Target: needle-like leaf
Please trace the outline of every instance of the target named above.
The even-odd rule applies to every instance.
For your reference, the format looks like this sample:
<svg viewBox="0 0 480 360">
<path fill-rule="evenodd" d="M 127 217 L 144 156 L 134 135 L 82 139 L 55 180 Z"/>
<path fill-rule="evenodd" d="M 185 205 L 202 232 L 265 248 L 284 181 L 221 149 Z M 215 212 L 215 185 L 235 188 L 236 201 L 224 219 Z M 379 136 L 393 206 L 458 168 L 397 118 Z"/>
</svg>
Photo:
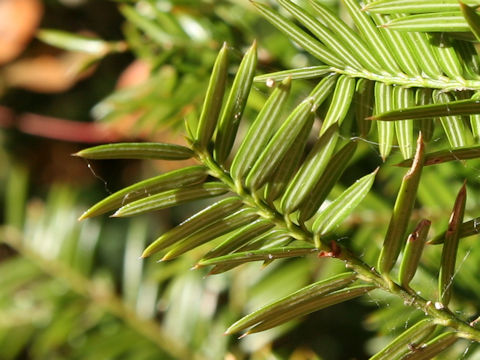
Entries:
<svg viewBox="0 0 480 360">
<path fill-rule="evenodd" d="M 392 30 L 414 32 L 463 32 L 470 31 L 470 27 L 460 11 L 456 12 L 448 12 L 430 13 L 406 16 L 394 19 L 383 25 L 384 27 Z"/>
<path fill-rule="evenodd" d="M 455 44 L 455 48 L 461 59 L 463 63 L 464 71 L 466 77 L 473 79 L 477 79 L 480 71 L 480 59 L 475 49 L 474 44 L 468 41 L 456 41 Z M 470 33 L 463 33 L 468 35 Z"/>
<path fill-rule="evenodd" d="M 465 210 L 466 198 L 466 184 L 464 183 L 457 196 L 449 223 L 444 242 L 441 261 L 439 277 L 439 300 L 447 307 L 452 294 L 453 285 L 452 285 L 455 268 L 458 246 L 460 227 L 462 223 Z"/>
<path fill-rule="evenodd" d="M 313 232 L 321 236 L 326 234 L 333 230 L 337 226 L 354 210 L 368 193 L 373 183 L 378 170 L 377 168 L 375 171 L 359 179 L 332 202 L 329 205 L 326 209 L 322 211 L 315 221 L 312 227 Z"/>
<path fill-rule="evenodd" d="M 420 222 L 412 233 L 408 237 L 399 271 L 399 280 L 403 287 L 408 288 L 409 283 L 413 278 L 416 272 L 424 246 L 426 242 L 431 223 L 430 221 L 425 219 Z"/>
<path fill-rule="evenodd" d="M 350 141 L 343 147 L 331 158 L 316 185 L 312 190 L 310 195 L 302 205 L 299 210 L 300 210 L 299 221 L 304 222 L 312 217 L 316 213 L 327 197 L 348 165 L 349 161 L 353 156 L 357 147 L 357 142 Z"/>
<path fill-rule="evenodd" d="M 326 132 L 332 125 L 337 123 L 340 127 L 349 110 L 353 97 L 355 89 L 355 79 L 343 75 L 338 78 L 333 96 L 333 98 L 328 111 L 326 115 L 320 131 L 320 135 Z"/>
<path fill-rule="evenodd" d="M 216 258 L 227 254 L 237 249 L 246 243 L 265 233 L 273 227 L 275 226 L 271 221 L 263 219 L 259 219 L 239 229 L 231 235 L 220 244 L 203 256 L 203 260 L 204 259 Z"/>
<path fill-rule="evenodd" d="M 375 98 L 374 97 L 374 90 L 375 82 L 365 79 L 357 80 L 354 98 L 355 112 L 355 116 L 358 132 L 362 136 L 367 136 L 369 132 L 371 127 L 371 122 L 365 119 L 372 115 L 374 107 Z"/>
<path fill-rule="evenodd" d="M 258 250 L 254 250 L 242 252 L 235 252 L 235 253 L 218 257 L 201 260 L 197 265 L 198 267 L 202 266 L 221 265 L 236 265 L 248 262 L 260 261 L 264 261 L 285 258 L 304 256 L 314 253 L 318 253 L 319 250 L 312 246 L 304 247 L 293 246 L 293 247 L 284 246 L 280 248 L 273 248 Z"/>
<path fill-rule="evenodd" d="M 283 7 L 290 13 L 304 26 L 334 53 L 339 59 L 343 59 L 348 67 L 362 68 L 362 66 L 358 60 L 351 54 L 351 50 L 344 45 L 346 44 L 340 40 L 329 28 L 325 26 L 306 11 L 289 0 L 278 0 L 279 4 Z"/>
<path fill-rule="evenodd" d="M 292 22 L 283 16 L 274 11 L 267 6 L 264 5 L 257 2 L 252 2 L 262 15 L 273 25 L 286 35 L 290 39 L 298 44 L 312 55 L 321 61 L 325 64 L 340 68 L 344 68 L 346 65 L 342 59 L 333 54 L 331 50 L 327 48 L 320 42 L 305 32 Z"/>
<path fill-rule="evenodd" d="M 231 166 L 231 173 L 233 178 L 241 184 L 255 162 L 258 158 L 268 142 L 278 121 L 281 111 L 290 91 L 291 82 L 291 78 L 285 78 L 282 82 L 272 93 L 248 131 L 239 148 L 235 156 Z"/>
<path fill-rule="evenodd" d="M 358 34 L 351 29 L 348 25 L 337 17 L 331 10 L 318 0 L 310 0 L 310 3 L 322 22 L 326 24 L 331 29 L 335 29 L 335 35 L 342 41 L 349 46 L 350 51 L 354 54 L 355 58 L 362 62 L 363 66 L 369 71 L 380 72 L 382 71 L 382 66 L 370 50 L 368 45 L 360 38 Z"/>
<path fill-rule="evenodd" d="M 283 194 L 284 191 L 298 167 L 304 151 L 313 123 L 313 117 L 311 120 L 306 123 L 297 137 L 297 139 L 283 158 L 274 175 L 265 188 L 265 199 L 271 203 L 276 199 Z M 313 107 L 318 107 L 325 101 L 331 92 L 332 92 L 336 82 L 337 76 L 333 75 L 329 75 L 322 79 L 312 91 L 309 96 L 309 98 L 313 103 Z M 252 141 L 256 138 L 253 136 Z"/>
<path fill-rule="evenodd" d="M 477 146 L 463 147 L 450 150 L 441 150 L 434 152 L 425 154 L 425 158 L 424 165 L 426 166 L 438 164 L 451 161 L 458 161 L 479 158 L 480 156 L 480 145 L 475 145 Z M 397 166 L 406 167 L 411 166 L 413 159 L 407 159 L 397 164 Z"/>
<path fill-rule="evenodd" d="M 480 233 L 480 218 L 475 218 L 461 224 L 459 230 L 459 238 L 468 237 Z M 437 235 L 427 243 L 431 245 L 443 244 L 445 239 L 446 231 L 445 231 Z"/>
<path fill-rule="evenodd" d="M 121 14 L 130 22 L 136 26 L 148 35 L 152 40 L 165 47 L 172 46 L 173 43 L 180 44 L 185 44 L 184 39 L 178 36 L 175 36 L 167 32 L 160 26 L 158 22 L 152 19 L 148 16 L 144 15 L 137 11 L 131 6 L 124 5 L 120 7 Z"/>
<path fill-rule="evenodd" d="M 218 237 L 228 233 L 246 225 L 256 220 L 259 216 L 254 209 L 248 208 L 243 208 L 234 213 L 208 225 L 202 229 L 188 236 L 179 242 L 174 244 L 172 249 L 168 251 L 162 259 L 163 260 L 171 260 L 190 250 L 199 246 Z"/>
<path fill-rule="evenodd" d="M 88 159 L 152 159 L 175 160 L 181 160 L 188 159 L 194 156 L 193 150 L 180 145 L 160 143 L 147 143 L 116 143 L 96 146 L 82 150 L 74 154 L 76 156 Z"/>
<path fill-rule="evenodd" d="M 210 141 L 216 127 L 218 121 L 218 117 L 221 109 L 227 79 L 228 61 L 228 48 L 226 43 L 225 43 L 219 53 L 213 68 L 202 109 L 196 134 L 196 144 L 201 149 L 206 149 Z"/>
<path fill-rule="evenodd" d="M 281 206 L 283 214 L 289 214 L 296 210 L 310 196 L 313 189 L 322 175 L 325 168 L 334 150 L 338 136 L 338 126 L 334 123 L 317 141 L 293 179 L 290 182 L 281 201 Z"/>
<path fill-rule="evenodd" d="M 225 184 L 218 182 L 211 182 L 197 185 L 179 188 L 166 191 L 135 201 L 123 206 L 114 213 L 111 217 L 123 217 L 136 215 L 148 212 L 167 208 L 195 200 L 218 196 L 226 193 L 230 190 Z"/>
<path fill-rule="evenodd" d="M 246 244 L 242 245 L 235 253 L 246 252 L 253 250 L 266 249 L 270 249 L 285 245 L 291 243 L 292 239 L 289 233 L 286 229 L 281 229 L 277 227 L 270 230 L 263 234 L 259 235 Z M 302 244 L 307 245 L 303 241 Z"/>
<path fill-rule="evenodd" d="M 459 8 L 459 4 L 458 0 L 441 0 L 443 1 L 433 0 L 378 0 L 366 4 L 362 10 L 371 12 L 388 13 L 388 14 L 395 13 L 419 13 L 440 12 L 457 11 Z M 477 0 L 468 0 L 464 3 L 479 5 Z"/>
<path fill-rule="evenodd" d="M 452 45 L 451 41 L 445 36 L 441 33 L 434 33 L 430 35 L 430 41 L 434 50 L 436 54 L 436 58 L 438 63 L 441 67 L 444 73 L 449 77 L 453 79 L 460 79 L 460 81 L 463 81 L 463 69 L 459 59 L 455 50 Z"/>
<path fill-rule="evenodd" d="M 379 352 L 370 358 L 369 360 L 381 360 L 400 359 L 405 353 L 409 352 L 411 347 L 417 347 L 435 330 L 436 326 L 431 317 L 420 321 L 415 324 L 398 336 Z"/>
<path fill-rule="evenodd" d="M 297 136 L 301 131 L 305 124 L 310 120 L 313 115 L 312 103 L 311 99 L 307 99 L 298 106 L 290 115 L 273 137 L 254 164 L 246 179 L 246 186 L 254 190 L 261 188 L 265 184 L 295 140 Z"/>
<path fill-rule="evenodd" d="M 413 154 L 414 143 L 413 136 L 413 124 L 412 120 L 403 120 L 395 122 L 395 130 L 398 142 L 402 155 L 405 159 L 411 157 Z M 394 100 L 394 104 L 395 108 L 402 108 L 412 106 L 414 103 L 414 97 L 413 90 L 400 87 L 396 87 L 393 94 Z"/>
<path fill-rule="evenodd" d="M 461 117 L 462 116 L 455 115 L 453 116 L 443 116 L 439 118 L 449 141 L 451 147 L 455 148 L 465 146 L 467 145 L 467 130 Z M 435 103 L 447 103 L 452 100 L 451 95 L 443 92 L 435 91 L 434 90 L 433 99 Z"/>
<path fill-rule="evenodd" d="M 358 285 L 345 288 L 315 299 L 311 301 L 302 304 L 282 313 L 277 316 L 259 323 L 249 330 L 246 335 L 267 330 L 291 320 L 328 307 L 350 300 L 365 294 L 376 287 L 372 285 Z"/>
<path fill-rule="evenodd" d="M 267 183 L 265 187 L 264 198 L 272 205 L 274 200 L 275 200 L 282 195 L 298 169 L 304 156 L 304 151 L 307 144 L 308 140 L 314 120 L 312 116 L 311 120 L 306 123 L 298 136 L 296 140 L 287 153 L 286 153 L 271 179 Z"/>
<path fill-rule="evenodd" d="M 425 74 L 430 77 L 434 79 L 441 78 L 443 74 L 440 65 L 436 59 L 436 55 L 435 50 L 429 40 L 426 34 L 418 32 L 406 32 L 402 34 L 404 38 L 408 40 L 410 50 L 416 61 Z M 387 31 L 391 31 L 389 28 Z"/>
<path fill-rule="evenodd" d="M 479 113 L 470 115 L 470 122 L 474 139 L 477 143 L 480 143 L 480 111 Z M 477 91 L 472 97 L 472 100 L 480 100 L 480 92 Z"/>
<path fill-rule="evenodd" d="M 422 118 L 420 125 L 420 129 L 425 142 L 428 143 L 432 138 L 434 131 L 435 124 L 433 118 L 429 117 L 430 118 Z M 432 95 L 432 90 L 425 88 L 420 88 L 416 90 L 415 98 L 415 102 L 417 106 L 422 106 L 431 104 L 433 102 Z"/>
<path fill-rule="evenodd" d="M 377 121 L 378 129 L 378 135 L 379 147 L 380 155 L 384 161 L 388 156 L 391 151 L 393 145 L 394 129 L 394 124 L 384 121 Z M 393 87 L 383 83 L 377 82 L 375 85 L 375 100 L 376 98 L 375 107 L 375 113 L 382 113 L 393 110 Z"/>
<path fill-rule="evenodd" d="M 453 345 L 459 338 L 455 332 L 446 332 L 436 337 L 425 344 L 412 350 L 407 355 L 402 358 L 402 360 L 429 360 L 433 358 L 444 350 Z"/>
<path fill-rule="evenodd" d="M 370 46 L 369 51 L 374 53 L 382 64 L 384 70 L 392 74 L 399 74 L 401 71 L 392 54 L 392 51 L 387 46 L 386 42 L 370 17 L 365 13 L 360 11 L 360 7 L 357 1 L 353 0 L 343 0 L 344 3 L 355 24 Z"/>
<path fill-rule="evenodd" d="M 45 43 L 54 47 L 70 51 L 75 51 L 93 54 L 101 57 L 112 51 L 120 51 L 125 50 L 127 44 L 119 42 L 108 42 L 98 38 L 87 36 L 51 29 L 43 29 L 36 32 L 36 37 Z"/>
<path fill-rule="evenodd" d="M 338 75 L 334 74 L 329 74 L 323 78 L 311 92 L 309 97 L 312 101 L 315 108 L 318 108 L 330 95 L 334 91 L 338 79 Z"/>
<path fill-rule="evenodd" d="M 257 63 L 256 43 L 255 41 L 243 58 L 234 80 L 229 96 L 223 110 L 218 124 L 214 149 L 214 157 L 217 162 L 223 164 L 231 151 L 240 122 L 250 91 Z"/>
<path fill-rule="evenodd" d="M 477 40 L 478 41 L 480 41 L 480 17 L 476 11 L 472 8 L 461 1 L 459 1 L 460 9 L 465 19 L 470 27 L 471 32 L 472 32 Z"/>
<path fill-rule="evenodd" d="M 289 234 L 284 230 L 277 229 L 273 229 L 263 234 L 262 234 L 253 239 L 252 240 L 235 251 L 236 254 L 241 253 L 246 253 L 258 250 L 265 247 L 271 250 L 275 250 L 276 247 L 284 247 L 288 245 L 292 240 Z M 232 269 L 242 264 L 241 262 L 233 262 L 235 263 L 222 264 L 214 265 L 212 269 L 210 270 L 209 275 L 219 274 Z M 198 264 L 197 264 L 197 267 L 203 266 Z"/>
<path fill-rule="evenodd" d="M 332 72 L 332 68 L 329 66 L 322 65 L 320 66 L 314 66 L 297 69 L 292 69 L 283 71 L 275 72 L 257 76 L 254 79 L 255 82 L 261 82 L 282 81 L 287 78 L 296 79 L 301 79 L 318 78 L 323 76 Z"/>
<path fill-rule="evenodd" d="M 406 233 L 411 213 L 415 203 L 417 191 L 423 167 L 424 157 L 424 146 L 422 137 L 420 133 L 417 143 L 417 148 L 414 161 L 411 168 L 404 177 L 400 188 L 397 197 L 386 235 L 378 262 L 378 269 L 383 274 L 388 274 L 393 267 L 404 243 L 404 237 Z"/>
<path fill-rule="evenodd" d="M 407 34 L 395 31 L 391 31 L 380 28 L 378 30 L 384 38 L 400 68 L 404 73 L 410 75 L 408 76 L 420 77 L 421 71 L 415 57 L 415 52 L 411 51 L 412 46 L 411 41 L 411 37 Z M 401 16 L 397 14 L 387 15 L 383 15 L 372 13 L 371 16 L 377 26 L 382 24 L 393 18 Z"/>
<path fill-rule="evenodd" d="M 207 171 L 205 167 L 201 166 L 192 166 L 167 173 L 136 183 L 112 194 L 94 205 L 82 214 L 79 221 L 90 217 L 97 216 L 118 208 L 139 199 L 161 192 L 185 186 L 193 185 L 203 182 L 207 176 Z"/>
<path fill-rule="evenodd" d="M 289 295 L 259 309 L 239 320 L 228 328 L 225 333 L 230 334 L 244 330 L 263 321 L 274 318 L 298 306 L 313 300 L 318 297 L 321 297 L 327 294 L 343 288 L 354 281 L 356 277 L 354 273 L 346 272 L 315 283 L 301 289 Z"/>
<path fill-rule="evenodd" d="M 243 206 L 243 204 L 239 197 L 229 197 L 213 204 L 192 216 L 174 228 L 165 233 L 150 244 L 144 251 L 142 255 L 143 258 L 150 256 L 155 253 L 164 249 L 193 233 L 204 228 L 208 225 L 217 221 L 231 214 Z"/>
<path fill-rule="evenodd" d="M 407 107 L 377 114 L 369 118 L 372 120 L 376 120 L 389 121 L 407 119 L 417 119 L 444 116 L 480 114 L 480 99 L 473 99 L 450 101 L 444 103 L 440 103 Z"/>
</svg>

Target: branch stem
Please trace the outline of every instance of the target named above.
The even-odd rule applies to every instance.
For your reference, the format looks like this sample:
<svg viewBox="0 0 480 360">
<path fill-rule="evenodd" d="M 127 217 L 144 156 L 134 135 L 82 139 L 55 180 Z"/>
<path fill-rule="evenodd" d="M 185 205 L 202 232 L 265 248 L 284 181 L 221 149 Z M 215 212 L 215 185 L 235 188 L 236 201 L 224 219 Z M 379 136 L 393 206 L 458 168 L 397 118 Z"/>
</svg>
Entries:
<svg viewBox="0 0 480 360">
<path fill-rule="evenodd" d="M 210 174 L 220 180 L 225 184 L 230 187 L 231 191 L 238 194 L 241 198 L 245 205 L 257 209 L 257 213 L 264 218 L 271 221 L 277 226 L 287 231 L 291 237 L 297 240 L 301 240 L 313 243 L 313 239 L 311 235 L 302 230 L 301 227 L 290 221 L 286 221 L 284 216 L 264 202 L 257 194 L 251 193 L 243 187 L 239 188 L 230 175 L 219 166 L 207 152 L 197 152 L 197 156 L 202 163 L 209 168 Z"/>
<path fill-rule="evenodd" d="M 380 74 L 369 72 L 365 70 L 363 71 L 348 67 L 341 69 L 332 67 L 331 70 L 336 73 L 358 78 L 363 78 L 384 83 L 388 85 L 398 85 L 408 87 L 418 87 L 425 88 L 442 89 L 442 91 L 461 90 L 480 90 L 480 80 L 458 79 L 452 79 L 445 77 L 440 77 L 436 79 L 418 76 L 419 77 L 412 77 L 387 74 Z"/>
<path fill-rule="evenodd" d="M 401 298 L 405 305 L 414 307 L 422 311 L 427 315 L 431 316 L 437 324 L 455 329 L 458 333 L 458 337 L 480 342 L 480 330 L 473 327 L 453 314 L 449 309 L 438 302 L 433 302 L 425 299 L 410 289 L 407 289 L 394 282 L 389 275 L 380 275 L 374 268 L 369 266 L 361 260 L 355 255 L 343 246 L 340 246 L 341 250 L 337 258 L 344 261 L 347 267 L 357 273 L 359 278 L 364 281 L 372 284 L 383 290 L 388 292 Z"/>
<path fill-rule="evenodd" d="M 255 208 L 260 216 L 271 221 L 279 227 L 287 230 L 293 238 L 313 243 L 322 250 L 334 257 L 345 262 L 345 266 L 357 274 L 358 279 L 371 284 L 385 291 L 402 299 L 405 305 L 415 307 L 434 319 L 436 324 L 452 328 L 456 330 L 459 337 L 474 341 L 480 342 L 480 330 L 472 326 L 456 316 L 446 307 L 440 303 L 427 300 L 419 295 L 409 288 L 405 288 L 398 284 L 387 274 L 380 275 L 375 268 L 365 263 L 347 248 L 335 242 L 336 251 L 322 241 L 316 240 L 314 235 L 305 228 L 297 225 L 290 218 L 286 219 L 283 215 L 263 201 L 260 197 L 250 193 L 247 189 L 238 186 L 227 171 L 214 161 L 210 154 L 206 151 L 199 151 L 195 149 L 199 160 L 209 168 L 211 175 L 228 185 L 232 191 L 242 198 L 245 205 Z"/>
</svg>

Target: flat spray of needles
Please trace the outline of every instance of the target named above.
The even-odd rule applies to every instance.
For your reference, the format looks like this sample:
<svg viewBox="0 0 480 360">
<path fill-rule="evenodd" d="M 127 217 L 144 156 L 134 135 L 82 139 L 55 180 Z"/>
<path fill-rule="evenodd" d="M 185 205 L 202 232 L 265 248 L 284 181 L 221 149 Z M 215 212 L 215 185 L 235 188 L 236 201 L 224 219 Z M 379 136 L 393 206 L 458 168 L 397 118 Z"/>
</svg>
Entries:
<svg viewBox="0 0 480 360">
<path fill-rule="evenodd" d="M 355 298 L 379 298 L 378 307 L 398 304 L 397 311 L 409 311 L 408 325 L 394 331 L 370 359 L 429 359 L 438 356 L 469 358 L 472 344 L 480 343 L 480 332 L 476 319 L 480 311 L 480 287 L 477 280 L 478 266 L 467 260 L 480 258 L 480 247 L 465 238 L 478 233 L 478 161 L 480 151 L 480 58 L 477 52 L 480 39 L 479 1 L 387 0 L 368 1 L 342 0 L 342 5 L 350 19 L 344 21 L 320 0 L 298 2 L 277 0 L 270 5 L 254 1 L 248 5 L 311 57 L 314 65 L 258 75 L 258 50 L 266 39 L 256 39 L 239 62 L 226 42 L 217 54 L 198 116 L 186 118 L 184 130 L 188 146 L 153 142 L 102 145 L 80 151 L 75 155 L 88 159 L 160 159 L 178 162 L 193 158 L 198 162 L 136 183 L 106 197 L 83 213 L 81 220 L 114 211 L 112 217 L 130 217 L 212 197 L 207 206 L 160 236 L 144 249 L 142 258 L 155 257 L 162 261 L 170 261 L 192 250 L 201 255 L 193 268 L 209 268 L 209 274 L 220 274 L 250 262 L 263 262 L 264 266 L 298 257 L 317 257 L 318 262 L 343 262 L 341 269 L 279 299 L 272 294 L 272 301 L 241 318 L 226 329 L 226 334 L 251 334 L 268 330 L 303 316 Z M 252 107 L 249 100 L 266 83 L 262 105 Z M 296 84 L 310 92 L 301 98 L 292 96 Z M 450 179 L 446 188 L 439 177 Z M 471 254 L 459 265 L 456 259 Z M 382 201 L 389 193 L 392 201 Z"/>
</svg>

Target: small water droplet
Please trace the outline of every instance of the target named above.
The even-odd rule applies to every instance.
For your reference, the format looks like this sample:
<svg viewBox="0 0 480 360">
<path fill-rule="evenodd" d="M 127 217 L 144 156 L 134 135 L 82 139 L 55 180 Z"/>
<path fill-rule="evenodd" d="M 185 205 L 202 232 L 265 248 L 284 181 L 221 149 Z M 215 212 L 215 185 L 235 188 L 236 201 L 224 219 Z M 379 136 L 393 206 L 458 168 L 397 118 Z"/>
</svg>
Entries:
<svg viewBox="0 0 480 360">
<path fill-rule="evenodd" d="M 435 307 L 437 310 L 441 310 L 444 309 L 444 305 L 443 304 L 439 302 L 435 302 Z"/>
</svg>

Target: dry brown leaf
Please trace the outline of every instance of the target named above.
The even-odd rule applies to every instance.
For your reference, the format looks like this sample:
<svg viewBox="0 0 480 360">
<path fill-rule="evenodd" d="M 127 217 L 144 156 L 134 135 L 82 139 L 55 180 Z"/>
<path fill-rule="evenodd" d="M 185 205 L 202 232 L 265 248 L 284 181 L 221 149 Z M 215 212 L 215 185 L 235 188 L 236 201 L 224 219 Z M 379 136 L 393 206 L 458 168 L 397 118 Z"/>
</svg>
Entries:
<svg viewBox="0 0 480 360">
<path fill-rule="evenodd" d="M 89 75 L 94 71 L 94 67 L 90 66 L 87 70 L 83 70 L 84 65 L 93 60 L 92 55 L 86 53 L 74 52 L 66 52 L 57 56 L 51 55 L 42 55 L 32 58 L 21 59 L 5 67 L 3 73 L 7 86 L 22 88 L 32 91 L 43 93 L 53 93 L 62 92 L 72 87 L 75 83 Z"/>
<path fill-rule="evenodd" d="M 117 81 L 116 88 L 119 89 L 131 87 L 142 84 L 149 78 L 151 70 L 151 65 L 147 62 L 141 59 L 137 59 L 127 66 L 124 70 L 120 75 Z"/>
<path fill-rule="evenodd" d="M 36 30 L 40 22 L 43 12 L 43 3 L 39 0 L 0 0 L 0 64 L 4 64 L 16 58 L 22 52 L 33 37 Z"/>
</svg>

